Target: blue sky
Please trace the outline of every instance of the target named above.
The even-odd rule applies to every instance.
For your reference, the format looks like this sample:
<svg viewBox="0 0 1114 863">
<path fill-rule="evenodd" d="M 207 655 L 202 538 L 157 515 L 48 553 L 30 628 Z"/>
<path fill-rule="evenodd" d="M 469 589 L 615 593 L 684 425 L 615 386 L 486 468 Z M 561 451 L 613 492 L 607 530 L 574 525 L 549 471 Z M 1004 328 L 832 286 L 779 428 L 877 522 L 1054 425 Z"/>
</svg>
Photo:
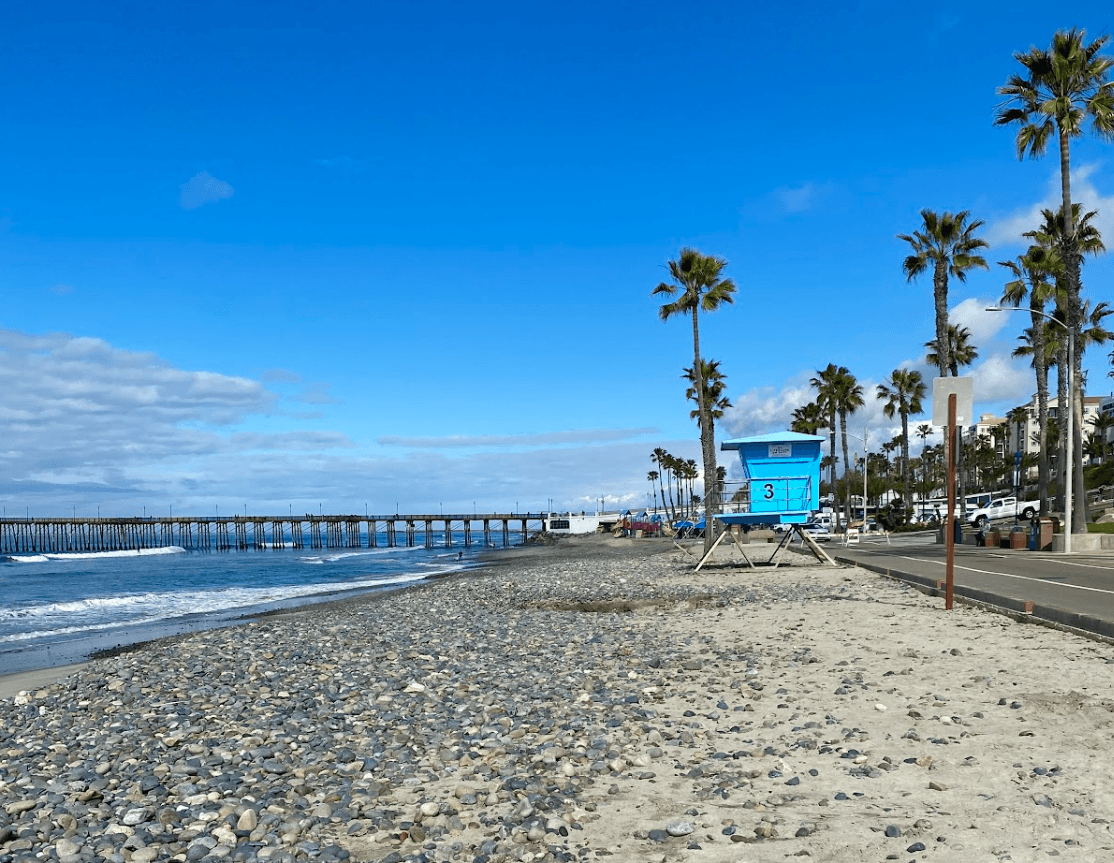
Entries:
<svg viewBox="0 0 1114 863">
<path fill-rule="evenodd" d="M 680 373 L 692 361 L 690 328 L 682 321 L 659 322 L 653 289 L 682 245 L 727 258 L 738 301 L 702 322 L 703 353 L 721 362 L 735 407 L 720 425 L 721 439 L 785 428 L 791 410 L 809 399 L 807 379 L 830 361 L 848 367 L 871 392 L 896 366 L 924 367 L 922 344 L 934 335 L 930 279 L 905 283 L 899 234 L 917 229 L 920 209 L 967 210 L 986 223 L 991 262 L 1021 254 L 1020 232 L 1057 199 L 1057 162 L 1016 160 L 1012 132 L 992 127 L 997 87 L 1019 68 L 1011 52 L 1048 44 L 1056 28 L 1083 26 L 1091 36 L 1114 30 L 1109 3 L 1074 3 L 1070 19 L 1046 4 L 938 4 L 928 7 L 665 3 L 431 4 L 58 4 L 7 9 L 1 34 L 0 263 L 6 284 L 0 322 L 4 403 L 0 408 L 0 499 L 17 514 L 249 511 L 470 511 L 643 503 L 654 447 L 700 458 Z M 976 412 L 1001 412 L 1031 396 L 1031 371 L 1008 357 L 1026 316 L 982 313 L 1000 295 L 1004 271 L 996 266 L 952 287 L 952 315 L 974 333 Z M 1086 138 L 1073 146 L 1076 198 L 1100 212 L 1098 225 L 1114 241 L 1114 145 Z M 1087 261 L 1084 293 L 1094 301 L 1114 299 L 1110 259 Z M 896 431 L 873 400 L 855 420 L 878 444 Z M 1108 347 L 1089 354 L 1090 394 L 1110 393 Z"/>
</svg>

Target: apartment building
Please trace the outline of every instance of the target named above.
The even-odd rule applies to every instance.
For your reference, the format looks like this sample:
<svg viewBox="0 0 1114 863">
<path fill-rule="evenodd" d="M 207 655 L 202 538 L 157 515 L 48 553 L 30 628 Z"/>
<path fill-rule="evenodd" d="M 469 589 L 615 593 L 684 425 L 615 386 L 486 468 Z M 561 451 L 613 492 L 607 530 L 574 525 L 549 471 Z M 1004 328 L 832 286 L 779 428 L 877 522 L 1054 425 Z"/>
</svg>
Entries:
<svg viewBox="0 0 1114 863">
<path fill-rule="evenodd" d="M 1023 454 L 1036 453 L 1039 448 L 1038 444 L 1040 427 L 1039 422 L 1036 395 L 1030 402 L 1011 412 L 1004 421 L 1006 426 L 1006 448 L 1008 452 L 1016 452 L 1020 450 Z M 1091 419 L 1101 411 L 1108 410 L 1114 411 L 1114 397 L 1085 396 L 1083 400 L 1083 426 L 1085 434 L 1091 430 Z M 1057 397 L 1050 397 L 1049 402 L 1049 419 L 1058 419 L 1060 414 Z M 1030 477 L 1036 477 L 1036 469 L 1032 468 L 1029 472 Z"/>
</svg>

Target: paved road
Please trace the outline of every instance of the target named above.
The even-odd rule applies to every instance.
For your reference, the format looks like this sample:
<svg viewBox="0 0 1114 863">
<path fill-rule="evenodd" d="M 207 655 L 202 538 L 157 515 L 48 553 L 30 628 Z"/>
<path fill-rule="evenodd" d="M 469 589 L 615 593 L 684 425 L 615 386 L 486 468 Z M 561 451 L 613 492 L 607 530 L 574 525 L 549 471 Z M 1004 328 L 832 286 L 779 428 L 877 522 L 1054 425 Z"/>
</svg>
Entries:
<svg viewBox="0 0 1114 863">
<path fill-rule="evenodd" d="M 1063 555 L 1049 552 L 1013 551 L 960 545 L 955 547 L 954 582 L 957 588 L 966 587 L 1023 602 L 1028 599 L 1036 605 L 1102 620 L 1114 628 L 1114 552 Z M 832 555 L 933 580 L 945 578 L 946 547 L 927 537 L 904 537 L 899 535 L 892 538 L 889 545 L 883 540 L 871 540 L 846 548 L 833 541 L 828 550 Z"/>
</svg>

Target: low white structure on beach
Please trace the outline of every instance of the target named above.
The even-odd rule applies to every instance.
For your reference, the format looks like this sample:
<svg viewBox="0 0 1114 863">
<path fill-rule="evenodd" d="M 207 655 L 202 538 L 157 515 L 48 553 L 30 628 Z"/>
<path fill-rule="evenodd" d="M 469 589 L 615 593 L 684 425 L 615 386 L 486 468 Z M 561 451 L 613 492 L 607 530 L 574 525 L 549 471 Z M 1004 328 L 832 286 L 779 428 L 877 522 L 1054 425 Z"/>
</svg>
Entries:
<svg viewBox="0 0 1114 863">
<path fill-rule="evenodd" d="M 543 520 L 545 532 L 556 534 L 590 534 L 598 531 L 600 524 L 600 520 L 598 515 L 573 514 L 569 513 L 564 514 L 550 513 Z"/>
</svg>

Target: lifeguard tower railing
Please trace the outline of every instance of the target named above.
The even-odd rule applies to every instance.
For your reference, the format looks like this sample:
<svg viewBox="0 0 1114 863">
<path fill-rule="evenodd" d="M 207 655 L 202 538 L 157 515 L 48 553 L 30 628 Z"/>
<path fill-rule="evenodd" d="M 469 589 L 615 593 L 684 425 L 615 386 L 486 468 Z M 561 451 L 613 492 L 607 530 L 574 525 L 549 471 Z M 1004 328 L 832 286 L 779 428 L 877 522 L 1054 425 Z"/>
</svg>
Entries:
<svg viewBox="0 0 1114 863">
<path fill-rule="evenodd" d="M 784 476 L 755 478 L 723 483 L 722 513 L 810 513 L 813 499 L 812 476 Z M 770 522 L 778 522 L 780 518 L 772 517 Z"/>
</svg>

